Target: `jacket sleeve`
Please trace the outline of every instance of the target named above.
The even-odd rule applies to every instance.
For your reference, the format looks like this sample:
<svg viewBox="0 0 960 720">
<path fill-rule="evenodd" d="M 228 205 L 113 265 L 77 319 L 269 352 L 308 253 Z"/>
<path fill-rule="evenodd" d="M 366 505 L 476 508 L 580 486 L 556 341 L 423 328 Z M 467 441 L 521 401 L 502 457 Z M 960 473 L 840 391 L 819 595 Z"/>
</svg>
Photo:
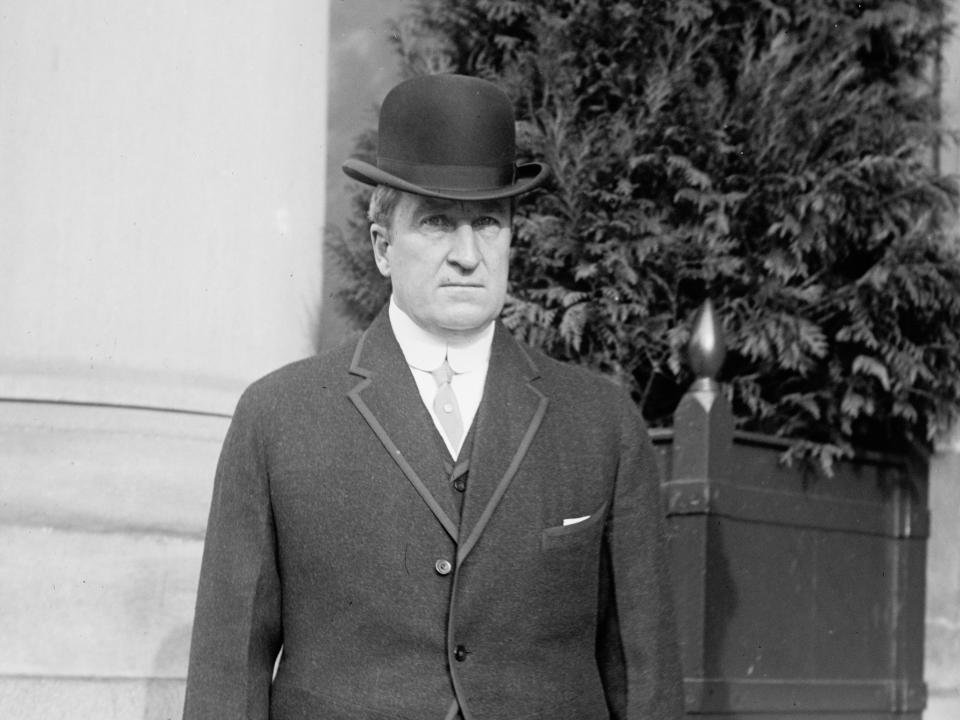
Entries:
<svg viewBox="0 0 960 720">
<path fill-rule="evenodd" d="M 227 434 L 217 468 L 203 554 L 192 637 L 183 720 L 246 719 L 266 720 L 269 715 L 270 687 L 274 664 L 282 643 L 280 590 L 274 522 L 270 499 L 268 470 L 261 427 L 262 403 L 255 402 L 249 389 L 240 401 Z"/>
<path fill-rule="evenodd" d="M 620 445 L 621 449 L 613 505 L 605 531 L 601 578 L 601 609 L 598 659 L 606 690 L 611 717 L 621 720 L 678 720 L 683 717 L 682 673 L 680 666 L 677 629 L 667 562 L 665 535 L 658 469 L 646 426 L 632 402 L 623 403 Z"/>
</svg>

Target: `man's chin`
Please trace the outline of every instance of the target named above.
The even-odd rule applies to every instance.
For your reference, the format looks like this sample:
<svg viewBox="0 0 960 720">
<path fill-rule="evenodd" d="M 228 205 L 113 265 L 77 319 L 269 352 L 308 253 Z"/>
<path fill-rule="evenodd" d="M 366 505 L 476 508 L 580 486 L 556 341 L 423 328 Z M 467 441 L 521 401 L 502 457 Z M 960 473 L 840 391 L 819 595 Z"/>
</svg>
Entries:
<svg viewBox="0 0 960 720">
<path fill-rule="evenodd" d="M 452 337 L 469 337 L 485 330 L 497 315 L 479 311 L 474 313 L 463 313 L 443 318 L 438 324 L 440 330 L 445 334 Z"/>
</svg>

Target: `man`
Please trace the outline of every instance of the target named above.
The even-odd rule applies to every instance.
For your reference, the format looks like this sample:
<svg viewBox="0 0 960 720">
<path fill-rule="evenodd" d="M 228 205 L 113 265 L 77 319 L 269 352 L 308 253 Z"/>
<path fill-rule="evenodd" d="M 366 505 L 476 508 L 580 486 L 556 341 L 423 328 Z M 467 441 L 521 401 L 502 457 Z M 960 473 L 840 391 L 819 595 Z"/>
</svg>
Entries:
<svg viewBox="0 0 960 720">
<path fill-rule="evenodd" d="M 496 321 L 506 295 L 513 198 L 543 183 L 548 169 L 539 163 L 516 165 L 512 106 L 497 86 L 475 78 L 447 75 L 412 79 L 390 91 L 381 109 L 377 165 L 349 159 L 343 170 L 353 178 L 375 186 L 370 231 L 375 263 L 392 284 L 392 301 L 356 344 L 285 367 L 250 386 L 238 405 L 218 468 L 203 560 L 186 697 L 186 720 L 218 718 L 437 720 L 594 719 L 666 720 L 681 716 L 679 669 L 664 557 L 657 472 L 644 425 L 628 396 L 611 383 L 522 346 Z"/>
</svg>

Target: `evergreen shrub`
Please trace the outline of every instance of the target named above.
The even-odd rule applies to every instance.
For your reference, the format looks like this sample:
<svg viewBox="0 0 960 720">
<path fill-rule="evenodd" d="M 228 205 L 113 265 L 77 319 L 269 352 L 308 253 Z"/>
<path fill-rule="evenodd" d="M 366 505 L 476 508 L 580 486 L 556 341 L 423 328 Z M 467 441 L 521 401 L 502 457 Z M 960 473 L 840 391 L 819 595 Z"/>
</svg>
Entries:
<svg viewBox="0 0 960 720">
<path fill-rule="evenodd" d="M 950 134 L 939 125 L 935 63 L 946 28 L 941 0 L 797 3 L 790 0 L 581 1 L 420 0 L 396 27 L 396 44 L 406 75 L 451 71 L 487 77 L 501 84 L 515 101 L 523 157 L 548 161 L 556 173 L 548 188 L 518 203 L 509 293 L 503 319 L 516 334 L 555 357 L 593 367 L 627 385 L 653 425 L 664 425 L 691 379 L 684 360 L 692 314 L 710 297 L 725 329 L 728 353 L 722 373 L 740 428 L 794 439 L 786 458 L 816 459 L 824 470 L 856 448 L 902 451 L 926 448 L 960 413 L 960 259 L 955 235 L 958 189 L 937 171 L 936 151 Z M 357 217 L 344 232 L 334 229 L 329 238 L 349 280 L 340 297 L 357 324 L 366 324 L 389 292 L 372 265 L 363 212 L 367 191 L 356 195 Z M 358 141 L 358 153 L 373 157 L 376 137 L 368 132 Z"/>
</svg>

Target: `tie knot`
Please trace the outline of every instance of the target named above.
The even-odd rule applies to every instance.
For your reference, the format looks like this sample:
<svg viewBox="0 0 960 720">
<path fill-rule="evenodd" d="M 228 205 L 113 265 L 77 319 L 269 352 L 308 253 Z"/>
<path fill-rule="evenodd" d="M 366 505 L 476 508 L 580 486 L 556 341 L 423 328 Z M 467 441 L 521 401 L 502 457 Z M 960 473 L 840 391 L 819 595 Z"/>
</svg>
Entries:
<svg viewBox="0 0 960 720">
<path fill-rule="evenodd" d="M 438 387 L 450 383 L 454 374 L 454 373 L 447 359 L 445 358 L 443 363 L 431 373 Z"/>
</svg>

